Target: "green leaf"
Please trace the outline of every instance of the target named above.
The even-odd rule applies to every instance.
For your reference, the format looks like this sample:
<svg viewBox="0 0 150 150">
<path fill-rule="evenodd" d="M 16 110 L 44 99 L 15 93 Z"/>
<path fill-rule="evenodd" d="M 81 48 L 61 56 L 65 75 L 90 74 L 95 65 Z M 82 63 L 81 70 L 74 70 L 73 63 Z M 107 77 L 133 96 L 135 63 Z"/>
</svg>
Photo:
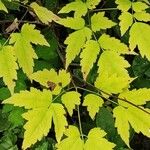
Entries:
<svg viewBox="0 0 150 150">
<path fill-rule="evenodd" d="M 92 31 L 88 28 L 86 27 L 82 29 L 74 32 L 70 34 L 67 38 L 64 43 L 67 45 L 66 52 L 66 67 L 67 69 L 69 65 L 75 58 L 80 52 L 84 45 L 86 41 L 86 40 L 90 40 L 90 39 L 92 35 Z"/>
<path fill-rule="evenodd" d="M 2 88 L 0 88 L 0 101 L 3 100 L 4 100 L 10 97 L 11 95 L 9 90 L 7 89 L 9 88 L 4 87 Z"/>
<path fill-rule="evenodd" d="M 92 40 L 88 40 L 90 41 L 87 41 L 83 48 L 83 49 L 80 55 L 81 61 L 81 70 L 83 74 L 84 79 L 86 79 L 86 78 L 90 71 L 93 66 L 94 63 L 96 62 L 97 56 L 98 55 L 100 51 L 100 47 L 97 41 Z"/>
<path fill-rule="evenodd" d="M 135 46 L 138 46 L 140 53 L 142 56 L 142 57 L 146 56 L 150 61 L 150 54 L 149 50 L 150 44 L 150 37 L 149 39 L 150 31 L 150 26 L 147 24 L 139 22 L 135 22 L 137 23 L 134 23 L 130 30 L 130 37 L 129 41 L 130 45 L 130 49 L 133 50 L 137 47 Z"/>
<path fill-rule="evenodd" d="M 130 8 L 132 4 L 130 0 L 115 0 L 115 3 L 118 5 L 117 8 L 123 11 L 128 11 Z"/>
<path fill-rule="evenodd" d="M 133 18 L 132 14 L 131 14 L 128 12 L 122 12 L 120 16 L 119 17 L 120 23 L 119 24 L 121 32 L 122 37 L 123 36 L 132 24 L 133 22 Z"/>
<path fill-rule="evenodd" d="M 58 12 L 59 14 L 62 13 L 68 13 L 72 11 L 76 12 L 74 13 L 74 17 L 78 17 L 85 16 L 87 12 L 87 7 L 85 3 L 84 4 L 81 0 L 77 0 L 75 1 L 70 3 L 65 6 Z"/>
<path fill-rule="evenodd" d="M 60 18 L 51 11 L 44 7 L 40 6 L 35 2 L 34 2 L 30 4 L 30 6 L 34 11 L 38 17 L 43 23 L 48 24 L 51 22 L 52 22 L 52 20 L 57 22 L 57 20 L 58 22 Z"/>
<path fill-rule="evenodd" d="M 11 38 L 9 42 L 11 44 L 15 43 L 14 44 L 14 46 L 15 54 L 18 60 L 20 68 L 21 66 L 23 70 L 29 77 L 30 73 L 31 75 L 33 71 L 34 62 L 33 59 L 36 58 L 37 58 L 37 56 L 32 47 L 31 43 L 43 45 L 49 46 L 49 45 L 46 40 L 45 40 L 43 35 L 40 34 L 40 31 L 39 31 L 35 29 L 35 25 L 24 24 L 22 27 L 21 32 L 22 33 L 13 33 L 11 34 Z M 30 35 L 29 33 L 30 30 Z"/>
<path fill-rule="evenodd" d="M 86 0 L 86 4 L 89 9 L 93 9 L 97 7 L 96 6 L 102 1 L 100 0 Z"/>
<path fill-rule="evenodd" d="M 59 20 L 58 23 L 65 26 L 66 27 L 68 27 L 72 29 L 79 30 L 77 29 L 82 29 L 84 27 L 85 23 L 84 19 L 80 18 L 76 18 L 68 17 L 67 18 L 63 19 L 65 18 Z"/>
<path fill-rule="evenodd" d="M 133 2 L 132 5 L 133 10 L 136 12 L 141 12 L 146 9 L 150 7 L 145 3 L 141 2 Z"/>
<path fill-rule="evenodd" d="M 145 12 L 146 11 L 141 11 L 143 12 L 138 12 L 134 13 L 134 17 L 139 21 L 149 22 L 150 20 L 150 14 Z"/>
<path fill-rule="evenodd" d="M 107 18 L 108 17 L 104 17 L 105 12 L 98 12 L 100 13 L 95 13 L 91 18 L 91 27 L 94 32 L 99 31 L 102 29 L 105 29 L 110 28 L 116 25 L 116 23 L 115 23 Z"/>
<path fill-rule="evenodd" d="M 93 146 L 95 150 L 99 150 L 104 148 L 104 146 L 106 150 L 112 150 L 115 146 L 115 144 L 108 141 L 104 138 L 103 138 L 106 134 L 104 131 L 99 128 L 95 128 L 91 129 L 88 135 L 88 138 L 86 142 L 85 143 L 84 148 L 85 150 L 89 150 L 93 149 Z"/>
<path fill-rule="evenodd" d="M 7 9 L 1 0 L 0 1 L 0 10 L 2 10 L 8 13 L 8 10 Z"/>
<path fill-rule="evenodd" d="M 8 120 L 13 124 L 13 128 L 21 126 L 24 124 L 24 120 L 21 115 L 26 111 L 22 108 L 17 107 L 13 107 L 13 108 L 10 113 L 8 117 Z"/>
<path fill-rule="evenodd" d="M 15 82 L 14 80 L 17 80 L 17 74 L 16 70 L 18 69 L 18 66 L 16 62 L 16 58 L 15 56 L 13 47 L 9 46 L 5 46 L 1 48 L 0 53 L 0 62 L 1 60 L 0 67 L 0 77 L 3 77 L 3 80 L 6 85 L 7 85 L 9 90 L 10 90 L 11 94 L 15 93 L 14 92 Z"/>
<path fill-rule="evenodd" d="M 116 128 L 115 127 L 115 122 L 113 116 L 111 112 L 111 109 L 103 107 L 101 107 L 97 115 L 96 116 L 96 123 L 97 127 L 99 127 L 104 130 L 107 134 L 107 139 L 116 144 L 116 148 L 115 149 L 119 148 L 117 149 L 121 150 L 120 148 L 125 146 L 124 142 L 122 140 L 117 132 Z"/>
<path fill-rule="evenodd" d="M 94 118 L 96 114 L 99 110 L 100 106 L 101 108 L 104 102 L 102 98 L 96 95 L 93 94 L 89 94 L 85 96 L 84 99 L 83 106 L 87 106 L 87 108 L 89 112 L 89 114 L 92 119 L 94 119 Z"/>
<path fill-rule="evenodd" d="M 100 43 L 100 47 L 103 49 L 112 51 L 122 54 L 128 54 L 132 53 L 130 52 L 128 47 L 123 42 L 122 44 L 120 40 L 115 38 L 116 37 L 110 37 L 109 35 L 105 34 L 104 34 L 99 38 L 98 42 Z"/>
<path fill-rule="evenodd" d="M 67 109 L 70 116 L 72 116 L 73 112 L 73 108 L 74 110 L 76 105 L 80 105 L 80 97 L 81 97 L 80 93 L 73 91 L 69 91 L 71 92 L 68 92 L 63 95 L 62 95 L 61 99 L 63 104 L 64 104 Z"/>
</svg>

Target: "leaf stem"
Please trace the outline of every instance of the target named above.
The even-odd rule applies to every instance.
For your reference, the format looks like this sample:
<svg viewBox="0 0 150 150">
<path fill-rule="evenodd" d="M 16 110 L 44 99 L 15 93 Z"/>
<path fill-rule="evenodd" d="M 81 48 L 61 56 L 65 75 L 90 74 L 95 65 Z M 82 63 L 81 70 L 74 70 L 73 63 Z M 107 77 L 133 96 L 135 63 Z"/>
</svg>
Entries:
<svg viewBox="0 0 150 150">
<path fill-rule="evenodd" d="M 102 9 L 97 9 L 91 10 L 89 11 L 96 12 L 101 11 L 105 11 L 108 10 L 106 11 L 118 10 L 118 8 L 100 8 Z"/>
<path fill-rule="evenodd" d="M 80 110 L 79 106 L 77 106 L 78 120 L 80 133 L 81 135 L 81 139 L 83 140 L 84 139 L 82 129 L 81 118 L 80 114 Z M 72 79 L 72 83 L 77 93 L 77 87 Z"/>
</svg>

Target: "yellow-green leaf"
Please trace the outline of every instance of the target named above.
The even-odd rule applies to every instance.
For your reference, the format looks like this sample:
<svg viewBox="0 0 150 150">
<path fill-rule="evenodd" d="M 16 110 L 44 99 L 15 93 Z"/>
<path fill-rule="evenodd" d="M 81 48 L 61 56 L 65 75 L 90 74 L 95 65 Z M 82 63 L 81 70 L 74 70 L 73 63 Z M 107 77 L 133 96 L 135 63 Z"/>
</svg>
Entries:
<svg viewBox="0 0 150 150">
<path fill-rule="evenodd" d="M 66 53 L 66 69 L 69 65 L 75 58 L 80 52 L 84 45 L 86 41 L 86 40 L 90 40 L 90 39 L 92 35 L 92 31 L 88 28 L 86 27 L 82 29 L 74 32 L 69 35 L 65 41 L 66 46 L 67 44 Z"/>
<path fill-rule="evenodd" d="M 130 45 L 130 49 L 133 50 L 137 47 L 135 46 L 138 46 L 138 48 L 140 52 L 140 53 L 142 56 L 142 57 L 146 56 L 150 61 L 150 50 L 149 52 L 150 44 L 150 37 L 149 39 L 150 31 L 150 26 L 147 24 L 139 22 L 135 22 L 137 23 L 134 23 L 130 30 L 130 37 L 129 41 Z"/>
<path fill-rule="evenodd" d="M 70 74 L 68 73 L 64 70 L 60 70 L 58 74 L 57 73 L 54 69 L 49 70 L 45 69 L 43 71 L 39 71 L 34 73 L 31 75 L 30 74 L 30 79 L 34 80 L 44 86 L 51 89 L 53 94 L 57 95 L 58 94 L 60 93 L 61 89 L 68 85 L 70 83 L 71 77 L 70 79 Z"/>
<path fill-rule="evenodd" d="M 115 108 L 114 108 L 113 112 L 113 116 L 116 118 L 115 123 L 115 127 L 117 127 L 117 130 L 121 137 L 128 146 L 129 147 L 130 147 L 129 144 L 129 136 L 130 138 L 129 131 L 130 127 L 128 122 L 128 118 L 126 109 L 120 106 L 119 106 Z"/>
<path fill-rule="evenodd" d="M 86 4 L 89 9 L 93 9 L 97 7 L 96 6 L 102 1 L 100 0 L 86 0 Z"/>
<path fill-rule="evenodd" d="M 11 97 L 4 101 L 3 102 L 3 103 L 12 104 L 15 106 L 24 107 L 27 109 L 36 108 L 36 109 L 42 107 L 48 107 L 50 104 L 52 100 L 52 95 L 50 91 L 49 90 L 45 90 L 41 91 L 34 88 L 30 88 L 32 89 L 29 91 L 21 91 L 20 93 L 16 93 Z"/>
<path fill-rule="evenodd" d="M 32 47 L 31 43 L 37 44 L 44 45 L 48 46 L 49 45 L 46 40 L 45 40 L 43 35 L 41 35 L 39 31 L 35 29 L 35 25 L 24 24 L 22 27 L 21 32 L 22 33 L 12 33 L 11 36 L 9 43 L 12 44 L 14 43 L 14 49 L 16 58 L 17 57 L 19 64 L 19 65 L 28 76 L 33 73 L 34 60 L 32 59 L 37 59 L 37 56 Z M 30 31 L 30 35 L 29 33 Z"/>
<path fill-rule="evenodd" d="M 40 32 L 39 30 L 35 29 L 35 25 L 29 24 L 27 23 L 23 25 L 21 29 L 21 33 L 20 34 L 22 37 L 23 38 L 27 41 L 37 45 L 38 44 L 42 45 L 49 46 L 49 44 L 44 37 Z M 13 39 L 12 37 L 11 41 Z M 12 35 L 13 37 L 13 34 Z"/>
<path fill-rule="evenodd" d="M 136 12 L 140 12 L 150 7 L 145 3 L 141 2 L 133 2 L 132 5 L 133 10 Z"/>
<path fill-rule="evenodd" d="M 65 26 L 65 27 L 69 27 L 69 28 L 77 30 L 83 28 L 85 24 L 85 22 L 83 18 L 76 18 L 69 17 L 61 19 L 56 23 L 58 23 Z"/>
<path fill-rule="evenodd" d="M 99 150 L 103 149 L 107 150 L 111 150 L 116 146 L 115 144 L 110 142 L 103 137 L 106 135 L 105 131 L 104 131 L 99 128 L 94 128 L 92 129 L 91 129 L 88 135 L 88 137 L 87 141 L 86 141 L 84 146 L 84 150 L 93 150 L 91 149 L 95 150 Z"/>
<path fill-rule="evenodd" d="M 138 12 L 134 13 L 134 17 L 139 21 L 149 22 L 150 20 L 150 14 L 145 12 L 146 11 L 141 11 L 143 12 Z"/>
<path fill-rule="evenodd" d="M 123 11 L 128 11 L 131 7 L 132 4 L 130 0 L 115 0 L 115 3 L 118 5 L 117 8 Z"/>
<path fill-rule="evenodd" d="M 128 71 L 127 72 L 126 68 L 130 67 L 130 64 L 121 56 L 117 53 L 112 51 L 104 51 L 101 55 L 98 62 L 99 70 L 98 68 L 98 73 L 105 72 L 107 69 L 108 75 L 116 74 L 118 76 L 125 77 L 129 78 Z"/>
<path fill-rule="evenodd" d="M 68 137 L 64 139 L 57 145 L 58 150 L 83 150 L 84 146 L 84 142 L 85 141 L 81 140 L 79 131 L 77 127 L 73 126 L 68 126 L 70 127 L 66 130 L 65 135 Z"/>
<path fill-rule="evenodd" d="M 91 149 L 98 150 L 103 149 L 105 147 L 106 150 L 112 150 L 115 146 L 115 144 L 108 141 L 103 137 L 107 134 L 104 131 L 99 128 L 95 128 L 91 129 L 88 135 L 88 139 L 84 142 L 80 137 L 81 136 L 77 127 L 73 126 L 68 126 L 70 127 L 66 130 L 65 135 L 68 137 L 64 139 L 57 145 L 58 150 L 93 150 Z"/>
<path fill-rule="evenodd" d="M 50 128 L 51 128 L 52 118 L 52 110 L 47 108 L 35 108 L 37 109 L 30 110 L 27 112 L 23 114 L 23 116 L 28 122 L 24 125 L 24 129 L 26 130 L 24 134 L 24 139 L 22 147 L 23 149 L 27 149 L 28 148 L 33 144 L 37 142 L 37 140 L 39 141 L 44 137 L 42 136 L 47 136 L 48 133 Z"/>
<path fill-rule="evenodd" d="M 63 106 L 61 105 L 63 104 L 53 103 L 52 102 L 52 95 L 50 91 L 48 90 L 44 90 L 43 92 L 39 90 L 32 88 L 30 92 L 28 91 L 23 91 L 19 93 L 15 94 L 11 97 L 4 101 L 3 102 L 3 103 L 12 104 L 16 106 L 22 107 L 26 107 L 24 108 L 29 109 L 26 113 L 23 114 L 23 116 L 27 121 L 27 122 L 24 126 L 25 130 L 23 143 L 22 148 L 25 149 L 26 149 L 37 142 L 37 141 L 42 139 L 43 137 L 47 135 L 51 127 L 52 122 L 52 118 L 53 119 L 55 130 L 57 142 L 59 142 L 64 132 L 67 125 L 67 121 L 64 115 L 65 115 L 65 111 Z"/>
<path fill-rule="evenodd" d="M 63 135 L 65 130 L 66 130 L 66 128 L 68 125 L 67 121 L 65 116 L 64 116 L 66 113 L 63 106 L 62 105 L 57 103 L 52 103 L 54 104 L 51 104 L 50 108 L 53 112 L 53 120 L 55 129 L 56 139 L 58 143 L 59 143 Z"/>
<path fill-rule="evenodd" d="M 132 24 L 133 22 L 133 15 L 131 13 L 127 12 L 122 12 L 120 16 L 119 17 L 120 22 L 119 25 L 120 27 L 122 37 L 123 36 Z"/>
<path fill-rule="evenodd" d="M 108 75 L 108 72 L 106 71 L 101 73 L 100 73 L 95 82 L 95 86 L 100 89 L 108 93 L 112 93 L 117 94 L 122 92 L 128 88 L 130 83 L 132 81 L 130 78 L 118 76 L 116 75 L 118 74 L 114 74 Z"/>
<path fill-rule="evenodd" d="M 44 7 L 40 6 L 35 2 L 34 2 L 30 4 L 30 6 L 34 11 L 38 17 L 43 23 L 48 24 L 50 23 L 48 22 L 52 22 L 52 20 L 56 22 L 59 21 L 60 18 L 51 11 Z"/>
<path fill-rule="evenodd" d="M 77 92 L 73 91 L 69 91 L 71 92 L 68 92 L 63 95 L 62 95 L 61 99 L 63 104 L 64 104 L 67 109 L 69 114 L 70 114 L 71 117 L 73 113 L 73 108 L 74 110 L 76 105 L 80 105 L 80 100 L 81 94 Z"/>
<path fill-rule="evenodd" d="M 81 70 L 83 74 L 84 79 L 86 79 L 86 78 L 90 71 L 93 66 L 93 65 L 96 61 L 98 53 L 99 55 L 100 47 L 97 41 L 91 40 L 90 40 L 85 43 L 87 44 L 85 44 L 83 49 L 80 55 L 81 61 Z"/>
<path fill-rule="evenodd" d="M 95 13 L 91 18 L 91 27 L 94 32 L 99 31 L 102 29 L 105 29 L 110 28 L 116 25 L 116 23 L 115 23 L 107 18 L 107 17 L 104 16 L 105 13 L 103 12 L 98 12 L 100 13 Z"/>
<path fill-rule="evenodd" d="M 142 105 L 146 104 L 146 102 L 150 100 L 150 89 L 142 88 L 137 90 L 135 89 L 131 91 L 126 91 L 120 94 L 119 97 L 125 99 L 130 102 L 136 105 Z M 120 100 L 120 104 L 126 107 L 127 107 L 131 104 L 129 104 L 125 102 L 121 102 Z"/>
<path fill-rule="evenodd" d="M 85 16 L 85 15 L 87 12 L 87 7 L 85 3 L 84 4 L 81 0 L 77 0 L 75 1 L 70 3 L 63 7 L 58 13 L 68 13 L 72 11 L 76 12 L 74 13 L 74 17 L 78 17 Z"/>
<path fill-rule="evenodd" d="M 114 51 L 121 54 L 126 54 L 130 53 L 129 48 L 123 43 L 121 43 L 121 41 L 113 37 L 108 36 L 110 35 L 104 34 L 99 38 L 98 42 L 99 41 L 101 48 L 106 49 L 104 50 L 109 50 Z"/>
<path fill-rule="evenodd" d="M 83 106 L 87 106 L 87 110 L 89 111 L 89 114 L 92 119 L 94 119 L 94 118 L 96 114 L 99 110 L 99 107 L 103 107 L 102 106 L 104 102 L 102 98 L 96 95 L 92 94 L 89 94 L 85 96 L 84 99 Z"/>
<path fill-rule="evenodd" d="M 114 112 L 114 116 L 116 119 L 115 125 L 117 128 L 118 132 L 125 143 L 129 146 L 129 123 L 135 131 L 135 132 L 139 133 L 141 132 L 146 136 L 150 137 L 150 119 L 149 114 L 138 108 L 134 106 L 130 105 L 130 107 L 125 109 L 121 106 L 116 107 L 113 111 Z M 145 108 L 140 107 L 143 109 Z"/>
<path fill-rule="evenodd" d="M 0 10 L 2 10 L 8 13 L 8 10 L 7 9 L 1 0 L 0 1 Z"/>
<path fill-rule="evenodd" d="M 15 81 L 13 80 L 17 80 L 17 74 L 16 70 L 18 69 L 18 66 L 16 62 L 16 58 L 14 52 L 14 50 L 12 46 L 5 46 L 1 48 L 0 53 L 0 77 L 4 77 L 3 78 L 4 83 L 8 86 L 8 88 L 13 95 L 15 85 Z"/>
</svg>

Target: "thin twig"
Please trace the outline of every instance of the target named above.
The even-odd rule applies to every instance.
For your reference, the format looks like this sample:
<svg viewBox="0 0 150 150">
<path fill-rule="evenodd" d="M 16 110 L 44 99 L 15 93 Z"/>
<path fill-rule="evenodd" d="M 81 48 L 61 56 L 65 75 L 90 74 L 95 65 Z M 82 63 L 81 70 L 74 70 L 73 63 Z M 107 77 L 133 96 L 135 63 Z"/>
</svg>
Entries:
<svg viewBox="0 0 150 150">
<path fill-rule="evenodd" d="M 125 102 L 137 108 L 150 115 L 150 112 L 149 112 L 138 106 L 131 102 L 126 99 L 118 97 L 114 95 L 108 93 L 102 90 L 97 88 L 91 84 L 79 78 L 74 75 L 74 77 L 83 82 L 87 85 L 88 85 L 93 88 L 97 90 L 99 92 L 103 93 L 108 96 L 114 98 Z"/>
</svg>

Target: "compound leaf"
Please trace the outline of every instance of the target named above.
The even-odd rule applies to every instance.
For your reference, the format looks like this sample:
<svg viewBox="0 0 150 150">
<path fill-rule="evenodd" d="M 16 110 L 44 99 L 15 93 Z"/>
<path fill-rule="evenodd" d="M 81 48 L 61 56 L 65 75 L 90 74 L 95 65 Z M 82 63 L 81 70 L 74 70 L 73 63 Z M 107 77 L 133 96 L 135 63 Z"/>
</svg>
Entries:
<svg viewBox="0 0 150 150">
<path fill-rule="evenodd" d="M 55 128 L 56 138 L 58 142 L 59 142 L 65 130 L 66 125 L 67 127 L 67 122 L 65 116 L 65 111 L 62 105 L 57 103 L 52 103 L 52 95 L 50 91 L 48 90 L 43 90 L 43 92 L 36 89 L 32 88 L 30 92 L 28 91 L 23 91 L 19 93 L 15 94 L 11 97 L 2 102 L 6 104 L 14 104 L 15 106 L 24 107 L 27 109 L 29 109 L 25 114 L 24 112 L 23 116 L 27 121 L 27 122 L 24 126 L 25 131 L 24 135 L 24 139 L 22 148 L 25 149 L 26 149 L 37 142 L 37 140 L 41 140 L 43 137 L 47 135 L 51 127 L 52 122 L 52 118 L 53 120 Z"/>
</svg>

